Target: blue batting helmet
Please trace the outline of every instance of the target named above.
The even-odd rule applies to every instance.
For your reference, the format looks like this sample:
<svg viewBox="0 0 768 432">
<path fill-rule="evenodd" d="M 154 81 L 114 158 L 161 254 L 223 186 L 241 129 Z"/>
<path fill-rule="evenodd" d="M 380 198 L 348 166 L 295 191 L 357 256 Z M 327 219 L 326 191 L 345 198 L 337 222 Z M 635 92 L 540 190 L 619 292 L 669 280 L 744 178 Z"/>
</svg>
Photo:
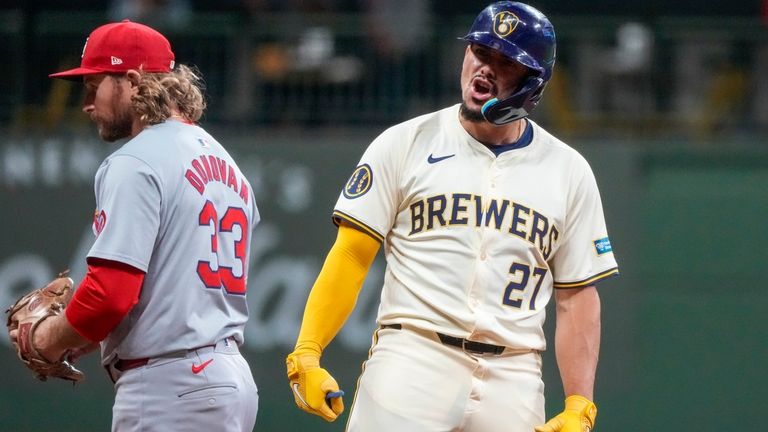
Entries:
<svg viewBox="0 0 768 432">
<path fill-rule="evenodd" d="M 501 1 L 489 5 L 477 16 L 467 35 L 462 38 L 466 41 L 486 46 L 497 51 L 527 67 L 532 72 L 511 95 L 501 100 L 494 98 L 488 101 L 482 108 L 482 115 L 491 123 L 501 125 L 528 116 L 537 105 L 547 84 L 551 77 L 555 61 L 556 43 L 554 28 L 546 16 L 536 9 L 526 4 L 508 1 Z"/>
</svg>

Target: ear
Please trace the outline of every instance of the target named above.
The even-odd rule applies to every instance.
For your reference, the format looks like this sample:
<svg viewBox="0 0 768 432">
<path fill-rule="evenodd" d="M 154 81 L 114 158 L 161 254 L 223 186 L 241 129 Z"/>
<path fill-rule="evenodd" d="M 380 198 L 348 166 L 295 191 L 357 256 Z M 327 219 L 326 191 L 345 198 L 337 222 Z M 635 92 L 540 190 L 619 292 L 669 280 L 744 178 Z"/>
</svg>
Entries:
<svg viewBox="0 0 768 432">
<path fill-rule="evenodd" d="M 137 70 L 131 69 L 125 73 L 125 77 L 128 81 L 130 84 L 132 90 L 138 87 L 138 85 L 141 79 L 141 74 Z"/>
</svg>

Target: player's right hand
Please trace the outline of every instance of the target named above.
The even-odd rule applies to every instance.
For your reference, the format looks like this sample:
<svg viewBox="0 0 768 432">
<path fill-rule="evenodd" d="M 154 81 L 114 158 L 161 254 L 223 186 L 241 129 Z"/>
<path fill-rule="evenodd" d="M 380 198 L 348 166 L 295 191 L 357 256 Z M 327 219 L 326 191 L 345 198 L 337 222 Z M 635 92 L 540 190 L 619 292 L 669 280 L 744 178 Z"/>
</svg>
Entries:
<svg viewBox="0 0 768 432">
<path fill-rule="evenodd" d="M 340 390 L 337 382 L 326 370 L 320 367 L 319 362 L 320 357 L 314 352 L 297 350 L 287 356 L 286 361 L 287 373 L 297 406 L 303 410 L 312 414 L 317 415 L 330 422 L 334 421 L 344 410 L 343 399 L 343 391 Z"/>
</svg>

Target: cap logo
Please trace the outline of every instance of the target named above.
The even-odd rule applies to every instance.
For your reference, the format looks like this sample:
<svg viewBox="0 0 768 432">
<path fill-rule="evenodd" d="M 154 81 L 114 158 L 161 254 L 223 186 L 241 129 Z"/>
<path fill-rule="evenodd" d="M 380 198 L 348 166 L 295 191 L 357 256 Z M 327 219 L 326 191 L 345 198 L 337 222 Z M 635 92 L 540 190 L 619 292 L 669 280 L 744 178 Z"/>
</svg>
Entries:
<svg viewBox="0 0 768 432">
<path fill-rule="evenodd" d="M 123 60 L 114 56 L 111 56 L 111 65 L 118 65 L 123 63 Z"/>
<path fill-rule="evenodd" d="M 518 17 L 512 13 L 508 11 L 502 11 L 497 13 L 494 17 L 493 28 L 495 34 L 502 38 L 507 36 L 513 32 L 520 21 Z"/>
</svg>

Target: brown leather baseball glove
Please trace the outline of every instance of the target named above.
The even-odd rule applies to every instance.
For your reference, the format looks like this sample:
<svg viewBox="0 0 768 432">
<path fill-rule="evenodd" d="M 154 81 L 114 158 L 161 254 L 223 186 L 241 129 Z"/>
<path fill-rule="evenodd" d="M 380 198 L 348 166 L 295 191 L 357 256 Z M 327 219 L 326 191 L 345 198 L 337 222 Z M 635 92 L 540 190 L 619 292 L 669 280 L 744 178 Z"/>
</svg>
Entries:
<svg viewBox="0 0 768 432">
<path fill-rule="evenodd" d="M 36 348 L 33 341 L 33 336 L 38 325 L 46 319 L 52 316 L 60 315 L 72 297 L 74 283 L 72 279 L 67 277 L 68 271 L 64 271 L 55 279 L 45 286 L 23 296 L 6 311 L 8 315 L 7 326 L 9 332 L 17 330 L 16 338 L 12 341 L 16 349 L 18 356 L 27 367 L 34 372 L 38 379 L 45 381 L 49 377 L 59 378 L 76 382 L 84 379 L 84 374 L 64 358 L 51 361 L 43 357 Z"/>
</svg>

